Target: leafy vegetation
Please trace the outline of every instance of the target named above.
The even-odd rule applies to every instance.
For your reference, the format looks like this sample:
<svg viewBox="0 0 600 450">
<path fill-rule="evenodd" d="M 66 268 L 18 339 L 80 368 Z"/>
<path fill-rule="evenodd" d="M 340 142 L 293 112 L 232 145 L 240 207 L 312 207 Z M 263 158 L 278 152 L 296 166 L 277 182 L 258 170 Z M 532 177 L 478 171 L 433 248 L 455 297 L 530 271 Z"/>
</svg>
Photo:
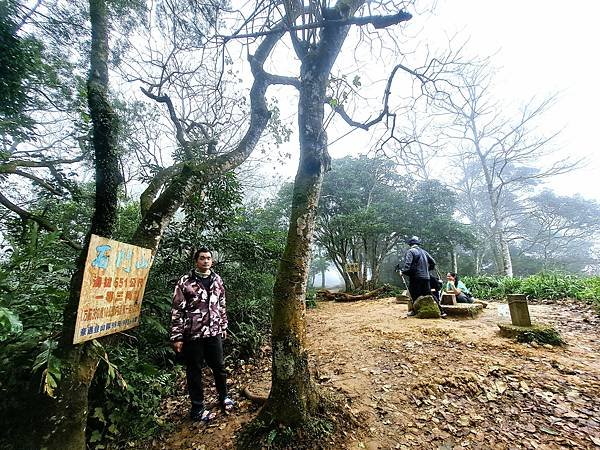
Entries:
<svg viewBox="0 0 600 450">
<path fill-rule="evenodd" d="M 228 194 L 221 183 L 218 189 L 221 200 L 213 200 L 213 207 L 222 209 L 222 213 L 212 215 L 212 232 L 194 227 L 194 220 L 174 222 L 168 229 L 150 275 L 144 299 L 140 326 L 128 332 L 114 344 L 104 347 L 99 344 L 93 347 L 101 355 L 98 373 L 91 387 L 88 438 L 92 449 L 107 446 L 125 446 L 130 442 L 151 436 L 168 424 L 163 423 L 159 415 L 161 401 L 177 387 L 176 380 L 182 377 L 182 370 L 176 363 L 168 339 L 172 290 L 177 279 L 191 268 L 191 254 L 198 245 L 205 244 L 217 250 L 217 270 L 226 282 L 231 337 L 226 342 L 226 356 L 231 362 L 251 358 L 262 346 L 270 330 L 271 299 L 273 283 L 278 260 L 284 240 L 284 233 L 267 219 L 271 212 L 265 209 L 240 206 L 235 182 L 230 180 L 234 185 Z M 65 289 L 74 266 L 74 251 L 62 243 L 57 233 L 46 233 L 31 224 L 24 235 L 17 226 L 10 228 L 8 236 L 13 244 L 5 259 L 0 262 L 0 360 L 0 392 L 5 400 L 0 406 L 0 420 L 9 432 L 2 435 L 21 440 L 30 424 L 27 412 L 40 391 L 52 395 L 61 374 L 58 362 L 52 355 L 62 318 L 62 308 L 69 292 Z M 139 213 L 137 204 L 125 204 L 120 211 L 117 238 L 127 240 L 132 233 Z M 88 206 L 66 202 L 53 205 L 52 214 L 67 221 L 82 216 L 81 209 Z"/>
<path fill-rule="evenodd" d="M 475 197 L 459 200 L 457 189 L 401 168 L 392 158 L 349 157 L 334 161 L 324 181 L 317 223 L 312 223 L 312 210 L 291 220 L 292 184 L 286 185 L 267 206 L 243 205 L 244 189 L 233 171 L 257 148 L 271 161 L 269 140 L 277 147 L 291 137 L 276 98 L 267 100 L 257 87 L 284 81 L 257 70 L 252 90 L 244 86 L 234 59 L 202 46 L 227 22 L 219 1 L 208 9 L 193 2 L 106 2 L 111 58 L 90 52 L 90 26 L 99 25 L 90 8 L 105 2 L 31 2 L 0 0 L 0 157 L 0 237 L 0 396 L 0 420 L 4 426 L 3 439 L 10 437 L 26 448 L 32 425 L 44 422 L 37 402 L 59 395 L 67 375 L 78 374 L 58 356 L 63 343 L 80 356 L 89 351 L 101 363 L 89 391 L 89 415 L 78 410 L 79 417 L 89 417 L 87 440 L 91 448 L 132 446 L 131 441 L 149 437 L 165 426 L 157 412 L 164 397 L 171 394 L 181 373 L 167 339 L 172 288 L 178 277 L 190 269 L 192 251 L 202 243 L 216 250 L 216 269 L 226 281 L 230 327 L 226 352 L 230 361 L 247 360 L 260 351 L 271 328 L 273 287 L 279 263 L 285 269 L 291 258 L 282 258 L 287 226 L 316 226 L 318 245 L 311 269 L 314 286 L 318 274 L 323 285 L 330 262 L 343 274 L 347 290 L 373 290 L 387 276 L 399 280 L 388 261 L 401 255 L 404 237 L 418 234 L 441 264 L 454 265 L 460 252 L 462 266 L 477 274 L 497 263 L 492 256 L 477 249 L 506 241 L 504 258 L 518 251 L 519 274 L 558 267 L 575 273 L 595 268 L 594 235 L 600 229 L 598 204 L 579 198 L 567 198 L 544 192 L 527 200 L 527 223 L 519 228 L 523 238 L 473 230 L 499 222 L 477 206 L 470 217 L 464 206 L 479 203 L 486 187 L 468 157 L 450 163 L 464 173 L 463 195 L 476 183 Z M 112 190 L 109 236 L 127 242 L 152 242 L 157 252 L 145 295 L 140 326 L 119 337 L 73 347 L 61 330 L 68 321 L 69 284 L 78 267 L 75 262 L 94 213 L 106 205 L 95 192 L 110 179 Z M 600 302 L 600 279 L 557 273 L 539 273 L 526 278 L 464 277 L 478 298 L 500 298 L 517 291 L 535 299 L 575 298 Z M 94 83 L 85 84 L 86 74 L 100 74 L 89 64 L 97 55 L 111 74 L 103 104 L 117 120 L 109 134 L 116 137 L 110 172 L 95 150 L 94 140 L 106 133 L 91 129 L 95 121 L 93 102 Z M 310 72 L 328 64 L 303 64 L 309 71 L 291 82 L 316 95 L 310 80 L 329 79 L 330 105 L 336 109 L 349 101 L 348 80 Z M 266 446 L 285 445 L 297 437 L 291 429 L 272 422 L 273 428 L 264 441 Z M 308 179 L 327 167 L 326 142 L 313 143 L 301 136 L 301 148 L 322 151 L 318 166 L 303 174 Z M 497 173 L 512 176 L 513 187 L 525 176 L 540 178 L 537 169 L 503 164 Z M 319 416 L 305 424 L 307 434 L 319 438 L 331 432 L 329 420 Z M 315 291 L 294 290 L 296 304 L 316 307 Z M 253 68 L 261 67 L 270 51 L 251 51 Z M 323 46 L 331 50 L 314 54 L 333 55 L 333 46 L 315 41 L 304 47 L 308 54 Z M 302 279 L 306 264 L 287 266 L 287 272 Z M 78 398 L 87 400 L 89 378 L 67 386 L 85 386 Z M 503 208 L 517 210 L 518 196 L 508 195 Z M 344 266 L 349 262 L 359 263 L 361 270 L 349 277 Z M 330 121 L 300 126 L 301 130 L 326 129 Z M 311 235 L 295 232 L 307 240 L 300 250 L 307 260 Z M 351 83 L 357 94 L 364 81 L 356 74 Z M 457 221 L 462 202 L 462 216 L 471 218 L 469 226 Z M 323 106 L 325 90 L 318 101 L 303 108 Z M 295 199 L 307 198 L 308 192 L 296 190 Z M 435 74 L 421 73 L 419 78 L 434 80 Z M 82 367 L 78 358 L 73 358 L 72 368 Z M 44 417 L 66 418 L 66 414 L 48 414 Z M 299 118 L 319 117 L 323 114 L 305 114 Z M 145 241 L 134 239 L 146 231 Z M 249 131 L 242 137 L 249 116 Z M 71 409 L 70 402 L 55 402 Z M 281 292 L 293 283 L 283 282 Z M 519 222 L 504 223 L 514 229 Z M 278 156 L 290 157 L 285 149 Z M 70 289 L 77 292 L 77 280 Z"/>
<path fill-rule="evenodd" d="M 563 273 L 541 273 L 523 278 L 514 278 L 495 276 L 462 277 L 463 282 L 467 285 L 475 297 L 483 299 L 500 299 L 509 294 L 519 293 L 527 295 L 530 299 L 541 300 L 545 299 L 552 300 L 567 298 L 592 301 L 600 306 L 600 277 L 586 277 Z"/>
</svg>

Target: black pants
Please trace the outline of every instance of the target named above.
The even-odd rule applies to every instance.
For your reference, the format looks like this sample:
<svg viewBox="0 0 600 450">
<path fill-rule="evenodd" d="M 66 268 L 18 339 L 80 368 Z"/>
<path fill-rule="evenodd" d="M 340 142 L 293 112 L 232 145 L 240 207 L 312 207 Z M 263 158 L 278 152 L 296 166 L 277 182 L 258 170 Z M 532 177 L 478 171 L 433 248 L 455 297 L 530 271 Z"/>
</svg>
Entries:
<svg viewBox="0 0 600 450">
<path fill-rule="evenodd" d="M 422 296 L 431 295 L 430 284 L 430 279 L 409 278 L 409 292 L 413 301 L 416 301 L 418 297 Z"/>
<path fill-rule="evenodd" d="M 193 406 L 204 406 L 204 396 L 202 378 L 202 370 L 205 363 L 212 370 L 219 399 L 219 403 L 223 401 L 227 395 L 226 374 L 224 363 L 222 340 L 220 334 L 219 336 L 204 338 L 185 342 L 183 346 L 183 351 L 186 364 L 187 385 L 190 398 Z"/>
</svg>

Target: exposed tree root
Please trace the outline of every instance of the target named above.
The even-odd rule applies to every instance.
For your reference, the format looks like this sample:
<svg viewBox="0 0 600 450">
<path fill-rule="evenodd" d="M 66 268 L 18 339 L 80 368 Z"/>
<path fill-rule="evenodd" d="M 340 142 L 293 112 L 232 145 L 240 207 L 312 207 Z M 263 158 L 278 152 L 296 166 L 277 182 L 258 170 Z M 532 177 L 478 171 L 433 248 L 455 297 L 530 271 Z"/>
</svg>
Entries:
<svg viewBox="0 0 600 450">
<path fill-rule="evenodd" d="M 243 395 L 248 399 L 254 402 L 255 403 L 262 405 L 266 403 L 268 396 L 260 395 L 252 393 L 247 387 L 244 387 L 242 391 L 242 395 Z"/>
<path fill-rule="evenodd" d="M 254 450 L 259 448 L 304 450 L 323 449 L 334 449 L 343 448 L 349 432 L 360 427 L 361 423 L 350 411 L 345 402 L 344 398 L 334 392 L 317 388 L 319 397 L 316 410 L 308 414 L 302 422 L 292 426 L 279 423 L 273 418 L 267 409 L 268 405 L 264 407 L 255 419 L 244 427 L 237 437 L 237 450 Z"/>
</svg>

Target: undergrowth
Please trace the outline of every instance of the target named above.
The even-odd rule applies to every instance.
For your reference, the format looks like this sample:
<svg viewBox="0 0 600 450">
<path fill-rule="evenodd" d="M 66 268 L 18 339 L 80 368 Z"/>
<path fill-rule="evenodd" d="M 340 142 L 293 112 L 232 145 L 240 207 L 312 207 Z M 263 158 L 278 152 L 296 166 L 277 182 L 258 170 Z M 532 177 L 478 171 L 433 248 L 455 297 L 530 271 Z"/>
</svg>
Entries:
<svg viewBox="0 0 600 450">
<path fill-rule="evenodd" d="M 524 294 L 533 300 L 554 300 L 568 298 L 589 301 L 600 307 L 600 276 L 585 277 L 572 274 L 552 273 L 540 273 L 524 278 L 512 278 L 486 275 L 474 277 L 466 276 L 461 278 L 464 283 L 468 287 L 475 297 L 486 300 L 491 299 L 503 299 L 509 294 Z"/>
</svg>

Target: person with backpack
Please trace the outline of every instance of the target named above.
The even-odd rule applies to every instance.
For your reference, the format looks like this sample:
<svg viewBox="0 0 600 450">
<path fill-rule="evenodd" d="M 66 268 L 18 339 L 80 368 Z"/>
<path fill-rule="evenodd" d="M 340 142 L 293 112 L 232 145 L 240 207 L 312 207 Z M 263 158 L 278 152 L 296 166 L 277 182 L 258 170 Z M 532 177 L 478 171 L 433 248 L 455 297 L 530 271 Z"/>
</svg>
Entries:
<svg viewBox="0 0 600 450">
<path fill-rule="evenodd" d="M 205 246 L 195 252 L 193 257 L 196 267 L 181 277 L 175 288 L 172 303 L 170 340 L 175 352 L 183 355 L 186 367 L 187 386 L 191 402 L 190 418 L 194 421 L 208 422 L 216 414 L 205 408 L 202 375 L 202 369 L 206 363 L 211 369 L 214 377 L 220 406 L 223 410 L 230 411 L 236 403 L 227 395 L 226 374 L 223 353 L 223 341 L 227 336 L 228 321 L 226 311 L 225 291 L 222 278 L 211 269 L 213 263 L 212 252 Z"/>
<path fill-rule="evenodd" d="M 411 246 L 406 253 L 404 259 L 404 263 L 401 269 L 401 273 L 407 276 L 409 280 L 408 290 L 414 303 L 420 296 L 432 295 L 430 281 L 430 271 L 435 268 L 436 263 L 432 256 L 426 251 L 420 247 L 421 241 L 417 236 L 413 236 L 406 243 Z M 411 316 L 415 314 L 414 311 L 409 311 L 408 315 Z"/>
</svg>

